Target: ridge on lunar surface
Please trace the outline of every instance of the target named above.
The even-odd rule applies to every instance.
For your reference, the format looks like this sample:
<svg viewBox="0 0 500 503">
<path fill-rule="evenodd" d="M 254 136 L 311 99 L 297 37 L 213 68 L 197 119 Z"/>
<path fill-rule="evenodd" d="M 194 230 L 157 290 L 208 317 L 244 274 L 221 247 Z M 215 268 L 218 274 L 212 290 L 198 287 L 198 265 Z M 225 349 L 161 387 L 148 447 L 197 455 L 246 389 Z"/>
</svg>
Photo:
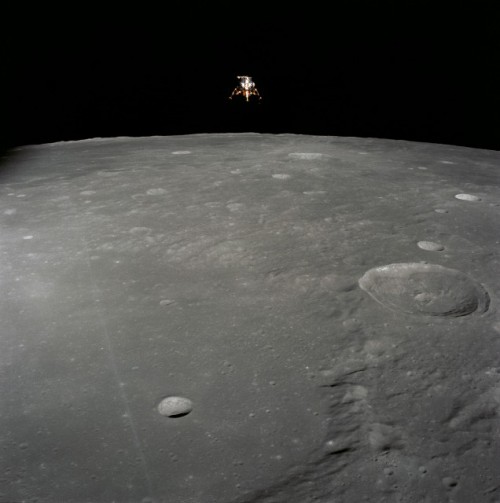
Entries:
<svg viewBox="0 0 500 503">
<path fill-rule="evenodd" d="M 2 285 L 0 355 L 1 408 L 0 501 L 53 502 L 231 503 L 500 502 L 500 322 L 498 309 L 500 257 L 500 152 L 382 139 L 236 133 L 139 138 L 104 138 L 21 147 L 3 160 L 0 173 L 0 280 Z"/>
</svg>

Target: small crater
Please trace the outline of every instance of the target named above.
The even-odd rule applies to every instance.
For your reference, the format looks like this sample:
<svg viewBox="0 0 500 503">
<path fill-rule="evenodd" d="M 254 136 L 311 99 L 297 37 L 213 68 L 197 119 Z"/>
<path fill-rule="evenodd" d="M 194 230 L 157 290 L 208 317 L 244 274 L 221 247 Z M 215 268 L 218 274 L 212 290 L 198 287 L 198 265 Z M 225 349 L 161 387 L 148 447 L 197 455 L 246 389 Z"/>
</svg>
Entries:
<svg viewBox="0 0 500 503">
<path fill-rule="evenodd" d="M 287 174 L 273 174 L 272 176 L 273 178 L 283 180 L 291 178 L 291 176 Z"/>
<path fill-rule="evenodd" d="M 165 189 L 161 188 L 153 188 L 148 190 L 147 189 L 147 194 L 150 195 L 162 195 L 167 194 L 167 191 Z"/>
<path fill-rule="evenodd" d="M 448 488 L 450 488 L 450 489 L 455 487 L 458 485 L 458 481 L 452 477 L 444 477 L 442 480 L 443 485 Z"/>
<path fill-rule="evenodd" d="M 178 396 L 170 396 L 165 398 L 159 403 L 158 407 L 158 411 L 161 415 L 173 418 L 183 417 L 191 412 L 193 408 L 193 404 L 191 400 L 187 398 Z"/>
<path fill-rule="evenodd" d="M 138 235 L 149 234 L 152 230 L 151 228 L 145 227 L 132 227 L 128 232 L 133 235 Z"/>
<path fill-rule="evenodd" d="M 420 315 L 446 317 L 458 317 L 468 315 L 476 312 L 485 312 L 489 306 L 489 295 L 480 284 L 458 270 L 450 269 L 439 265 L 416 263 L 396 263 L 375 268 L 367 271 L 359 281 L 359 286 L 378 302 L 388 308 L 405 313 Z"/>
<path fill-rule="evenodd" d="M 177 151 L 173 151 L 172 154 L 175 155 L 184 155 L 191 154 L 191 151 L 187 150 L 181 150 Z"/>
<path fill-rule="evenodd" d="M 323 157 L 323 154 L 319 153 L 292 153 L 288 154 L 288 156 L 293 159 L 308 160 L 312 160 L 319 159 Z"/>
<path fill-rule="evenodd" d="M 221 207 L 223 203 L 215 201 L 211 201 L 206 203 L 205 202 L 204 206 L 212 209 L 215 208 L 219 208 Z"/>
<path fill-rule="evenodd" d="M 174 304 L 175 302 L 174 300 L 166 299 L 162 299 L 159 304 L 162 306 L 168 306 Z"/>
<path fill-rule="evenodd" d="M 475 202 L 473 201 L 481 201 L 481 198 L 471 194 L 461 193 L 454 196 L 456 198 L 460 200 Z"/>
<path fill-rule="evenodd" d="M 226 207 L 227 209 L 232 212 L 236 212 L 241 210 L 244 209 L 244 204 L 240 203 L 230 203 L 226 205 Z"/>
<path fill-rule="evenodd" d="M 326 191 L 322 190 L 313 190 L 311 191 L 304 191 L 303 194 L 305 195 L 309 195 L 313 196 L 318 195 L 322 195 L 326 194 Z"/>
<path fill-rule="evenodd" d="M 444 246 L 438 243 L 433 242 L 429 241 L 419 241 L 417 244 L 419 248 L 420 248 L 427 251 L 442 251 L 444 250 Z"/>
</svg>

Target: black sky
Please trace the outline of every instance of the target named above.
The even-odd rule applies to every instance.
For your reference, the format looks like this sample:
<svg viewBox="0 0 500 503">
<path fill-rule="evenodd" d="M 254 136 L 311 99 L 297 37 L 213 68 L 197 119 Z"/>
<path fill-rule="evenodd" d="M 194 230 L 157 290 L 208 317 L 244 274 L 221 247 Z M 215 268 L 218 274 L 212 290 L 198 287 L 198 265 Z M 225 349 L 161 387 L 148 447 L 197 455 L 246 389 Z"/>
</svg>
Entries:
<svg viewBox="0 0 500 503">
<path fill-rule="evenodd" d="M 469 2 L 439 11 L 439 2 L 335 2 L 326 10 L 326 2 L 303 3 L 300 8 L 259 6 L 253 3 L 217 3 L 213 5 L 181 2 L 162 5 L 162 10 L 148 6 L 121 7 L 113 11 L 73 5 L 70 12 L 50 11 L 44 6 L 37 12 L 4 15 L 3 69 L 5 86 L 3 93 L 4 125 L 2 144 L 8 146 L 107 136 L 136 136 L 245 131 L 393 138 L 453 144 L 500 150 L 500 25 L 494 10 L 479 2 Z M 228 98 L 240 74 L 252 75 L 263 98 L 260 103 Z"/>
</svg>

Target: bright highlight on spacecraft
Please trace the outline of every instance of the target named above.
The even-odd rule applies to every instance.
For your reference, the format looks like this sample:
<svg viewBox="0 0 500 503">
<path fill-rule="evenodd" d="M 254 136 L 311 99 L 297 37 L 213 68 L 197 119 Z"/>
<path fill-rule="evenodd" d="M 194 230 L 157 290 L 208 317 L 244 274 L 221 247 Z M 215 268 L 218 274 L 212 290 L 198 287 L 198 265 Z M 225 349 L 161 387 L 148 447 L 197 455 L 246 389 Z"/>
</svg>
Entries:
<svg viewBox="0 0 500 503">
<path fill-rule="evenodd" d="M 231 99 L 235 96 L 240 95 L 244 96 L 248 103 L 250 96 L 255 96 L 259 98 L 259 100 L 262 99 L 257 89 L 255 84 L 252 80 L 252 77 L 248 76 L 236 76 L 240 81 L 239 85 L 234 89 L 229 99 Z"/>
</svg>

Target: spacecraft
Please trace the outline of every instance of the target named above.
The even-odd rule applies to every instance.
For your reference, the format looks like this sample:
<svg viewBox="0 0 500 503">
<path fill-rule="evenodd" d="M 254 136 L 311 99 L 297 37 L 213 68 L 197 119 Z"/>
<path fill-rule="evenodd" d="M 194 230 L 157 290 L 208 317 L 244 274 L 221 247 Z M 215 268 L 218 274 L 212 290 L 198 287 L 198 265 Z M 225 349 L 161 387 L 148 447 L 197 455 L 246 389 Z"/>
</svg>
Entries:
<svg viewBox="0 0 500 503">
<path fill-rule="evenodd" d="M 250 96 L 256 96 L 259 100 L 262 99 L 257 89 L 255 84 L 250 76 L 237 76 L 238 79 L 240 79 L 239 85 L 234 89 L 229 99 L 231 99 L 235 96 L 242 95 L 248 103 Z"/>
</svg>

